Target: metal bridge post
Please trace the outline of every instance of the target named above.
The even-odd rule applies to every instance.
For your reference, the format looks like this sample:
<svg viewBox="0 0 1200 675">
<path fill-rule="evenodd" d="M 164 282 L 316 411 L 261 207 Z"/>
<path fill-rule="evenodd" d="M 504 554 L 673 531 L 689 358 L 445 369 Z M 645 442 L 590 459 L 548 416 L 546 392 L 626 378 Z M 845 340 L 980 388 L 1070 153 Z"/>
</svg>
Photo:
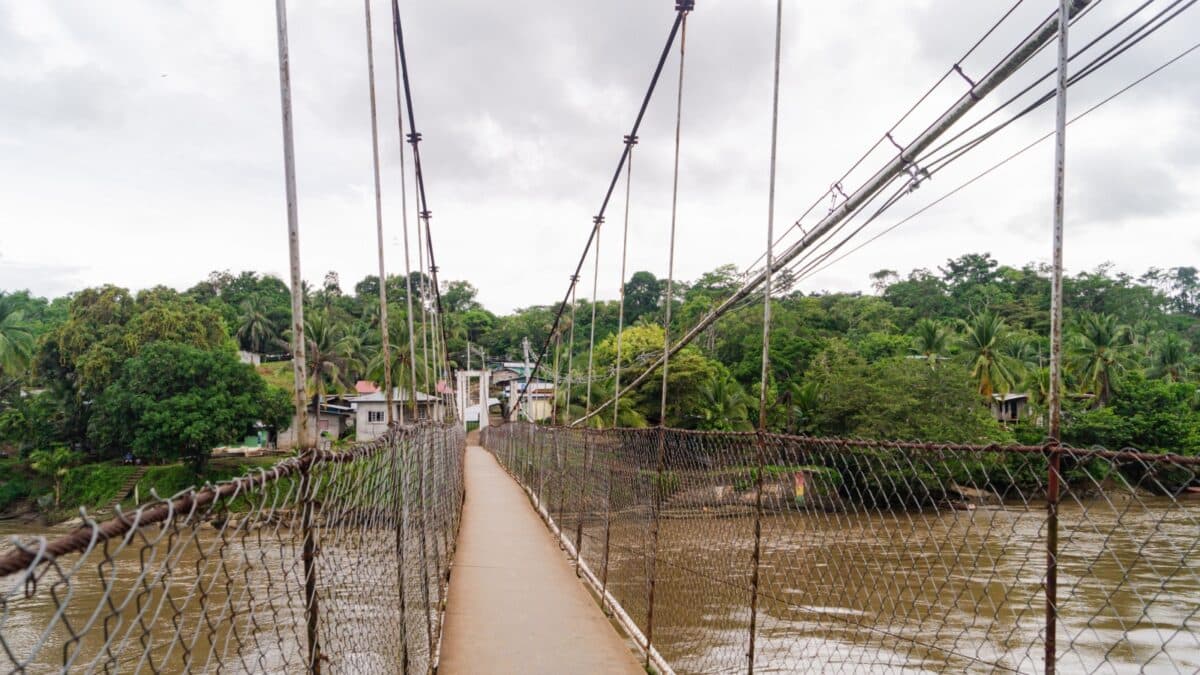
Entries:
<svg viewBox="0 0 1200 675">
<path fill-rule="evenodd" d="M 401 639 L 401 673 L 407 674 L 409 660 L 404 565 L 404 554 L 406 511 L 403 489 L 405 485 L 403 459 L 401 455 L 402 439 L 406 436 L 401 432 L 394 430 L 391 442 L 391 458 L 393 477 L 393 493 L 396 504 L 395 540 L 397 563 L 397 576 Z"/>
<path fill-rule="evenodd" d="M 300 489 L 302 504 L 301 528 L 302 534 L 302 559 L 304 576 L 306 636 L 307 640 L 307 662 L 309 672 L 319 675 L 321 671 L 321 655 L 319 639 L 319 608 L 316 587 L 316 567 L 315 563 L 316 549 L 313 525 L 314 487 L 312 473 L 312 467 L 316 459 L 317 449 L 309 450 L 309 461 L 303 464 Z"/>
<path fill-rule="evenodd" d="M 551 429 L 554 446 L 555 460 L 558 477 L 558 496 L 556 514 L 556 520 L 558 528 L 561 531 L 565 506 L 566 482 L 567 477 L 565 452 L 562 447 L 558 429 Z"/>
<path fill-rule="evenodd" d="M 757 435 L 756 444 L 756 474 L 755 479 L 756 489 L 754 523 L 754 544 L 752 558 L 749 640 L 748 653 L 748 674 L 753 675 L 755 663 L 755 647 L 757 628 L 758 603 L 761 559 L 761 541 L 763 510 L 762 495 L 764 486 L 765 464 L 765 434 L 760 430 Z"/>
<path fill-rule="evenodd" d="M 1049 411 L 1049 434 L 1051 445 L 1048 465 L 1047 488 L 1047 565 L 1045 589 L 1046 602 L 1044 671 L 1048 675 L 1053 675 L 1056 665 L 1057 589 L 1059 474 L 1061 462 L 1061 385 L 1063 300 L 1062 283 L 1065 182 L 1065 146 L 1067 75 L 1069 58 L 1068 35 L 1073 0 L 1059 0 L 1058 25 L 1058 48 L 1056 118 L 1056 142 L 1054 178 L 1051 299 Z"/>
<path fill-rule="evenodd" d="M 420 561 L 422 573 L 423 612 L 425 619 L 428 647 L 428 661 L 427 670 L 432 673 L 432 661 L 434 653 L 434 640 L 430 598 L 429 581 L 427 524 L 429 507 L 428 495 L 426 488 L 425 473 L 427 468 L 425 446 L 428 431 L 422 431 L 414 440 L 418 454 L 418 492 L 420 499 Z"/>
<path fill-rule="evenodd" d="M 660 511 L 665 482 L 664 480 L 666 428 L 660 424 L 658 428 L 658 436 L 657 465 L 652 496 L 651 548 L 650 555 L 650 570 L 648 576 L 648 599 L 645 654 L 645 667 L 649 670 L 651 662 L 651 653 L 653 640 L 654 614 L 654 605 L 656 585 Z"/>
<path fill-rule="evenodd" d="M 592 441 L 585 429 L 583 438 L 584 442 L 583 460 L 580 473 L 580 484 L 577 511 L 577 524 L 575 536 L 576 563 L 576 572 L 579 577 L 582 563 L 582 550 L 583 520 L 586 507 L 590 459 L 592 452 Z"/>
<path fill-rule="evenodd" d="M 610 553 L 613 473 L 615 461 L 615 452 L 610 452 L 608 459 L 606 489 L 604 531 L 604 541 L 602 555 L 601 582 L 601 598 L 602 608 L 607 615 L 609 611 L 607 600 L 607 587 Z"/>
</svg>

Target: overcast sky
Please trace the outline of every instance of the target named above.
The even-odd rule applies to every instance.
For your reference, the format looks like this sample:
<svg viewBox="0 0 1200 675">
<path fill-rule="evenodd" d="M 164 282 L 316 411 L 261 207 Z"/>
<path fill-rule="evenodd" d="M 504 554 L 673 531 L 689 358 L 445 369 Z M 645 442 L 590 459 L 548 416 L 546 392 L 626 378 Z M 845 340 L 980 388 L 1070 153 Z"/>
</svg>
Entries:
<svg viewBox="0 0 1200 675">
<path fill-rule="evenodd" d="M 273 2 L 124 0 L 112 2 L 0 0 L 0 287 L 53 295 L 107 282 L 139 289 L 161 283 L 185 289 L 212 271 L 253 269 L 287 278 L 287 245 Z M 673 18 L 673 0 L 606 0 L 602 2 L 402 0 L 411 73 L 441 278 L 470 280 L 493 311 L 558 300 L 564 291 Z M 777 225 L 786 228 L 1011 5 L 1012 0 L 850 0 L 821 3 L 786 0 Z M 1126 272 L 1200 263 L 1200 60 L 1200 50 L 1069 128 L 1066 264 L 1072 272 L 1110 261 Z M 773 1 L 699 0 L 688 25 L 676 275 L 687 280 L 723 263 L 750 264 L 765 246 Z M 314 282 L 336 269 L 346 289 L 376 267 L 363 5 L 353 0 L 292 0 L 290 20 L 303 276 Z M 804 282 L 804 290 L 866 290 L 872 270 L 936 266 L 964 252 L 989 251 L 1004 264 L 1048 259 L 1053 145 L 1047 142 L 887 236 Z M 672 57 L 643 129 L 634 167 L 629 268 L 666 272 L 676 68 Z M 400 177 L 389 3 L 373 0 L 389 271 L 402 271 Z M 1074 115 L 1190 46 L 1200 33 L 1200 9 L 1190 11 L 1070 91 Z M 1052 128 L 1052 105 L 1020 121 L 929 182 L 862 233 L 865 239 Z M 1052 0 L 1028 0 L 962 67 L 977 78 L 1058 4 Z M 603 232 L 600 295 L 613 298 L 618 287 L 618 237 L 624 194 L 617 194 Z M 905 143 L 966 88 L 954 75 L 895 134 Z M 1079 47 L 1142 0 L 1102 0 L 1072 36 Z M 1015 91 L 1051 66 L 1053 47 L 998 94 Z M 848 191 L 890 156 L 885 147 L 844 184 Z M 1001 100 L 994 95 L 979 105 L 982 113 Z"/>
</svg>

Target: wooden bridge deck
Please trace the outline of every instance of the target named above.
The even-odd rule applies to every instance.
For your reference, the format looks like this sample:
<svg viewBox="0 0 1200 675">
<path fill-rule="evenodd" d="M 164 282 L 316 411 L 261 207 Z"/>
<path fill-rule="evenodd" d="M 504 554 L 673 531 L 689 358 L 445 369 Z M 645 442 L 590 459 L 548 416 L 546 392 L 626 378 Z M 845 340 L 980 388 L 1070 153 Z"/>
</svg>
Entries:
<svg viewBox="0 0 1200 675">
<path fill-rule="evenodd" d="M 529 504 L 525 495 L 486 450 L 473 446 L 467 448 L 465 473 L 466 498 L 448 598 L 439 673 L 645 673 L 638 661 L 574 572 L 573 567 Z"/>
</svg>

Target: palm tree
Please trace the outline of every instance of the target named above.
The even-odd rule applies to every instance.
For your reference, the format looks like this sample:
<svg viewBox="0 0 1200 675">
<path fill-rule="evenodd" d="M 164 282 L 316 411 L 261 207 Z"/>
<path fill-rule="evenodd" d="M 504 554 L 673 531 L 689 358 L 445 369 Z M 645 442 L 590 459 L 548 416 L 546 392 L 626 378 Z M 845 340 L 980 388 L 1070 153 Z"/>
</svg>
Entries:
<svg viewBox="0 0 1200 675">
<path fill-rule="evenodd" d="M 410 351 L 406 327 L 402 333 L 395 322 L 389 321 L 392 326 L 389 336 L 391 355 L 391 382 L 401 393 L 399 398 L 403 401 L 408 401 L 414 388 L 419 391 L 423 388 L 419 380 L 425 368 L 425 361 L 420 349 Z M 384 360 L 381 346 L 377 343 L 363 347 L 363 358 L 367 378 L 380 383 L 384 382 Z M 415 351 L 415 369 L 418 374 L 418 382 L 412 382 L 413 371 L 411 357 Z M 415 403 L 409 400 L 408 406 L 415 416 Z"/>
<path fill-rule="evenodd" d="M 749 417 L 751 399 L 733 378 L 724 374 L 717 374 L 707 379 L 698 391 L 700 404 L 697 416 L 702 429 L 725 431 L 744 431 L 754 429 Z"/>
<path fill-rule="evenodd" d="M 1151 366 L 1150 373 L 1152 377 L 1164 378 L 1173 382 L 1178 382 L 1186 378 L 1192 364 L 1192 360 L 1189 353 L 1190 344 L 1182 339 L 1176 333 L 1164 333 L 1162 337 L 1155 341 L 1151 355 Z"/>
<path fill-rule="evenodd" d="M 1009 357 L 1014 368 L 1014 374 L 1019 377 L 1041 367 L 1041 353 L 1035 338 L 1028 335 L 1010 334 L 1001 349 L 1005 356 Z"/>
<path fill-rule="evenodd" d="M 947 350 L 950 334 L 946 327 L 939 322 L 926 318 L 918 321 L 914 328 L 912 351 L 928 362 L 931 368 L 936 368 L 937 362 Z"/>
<path fill-rule="evenodd" d="M 820 405 L 820 396 L 821 392 L 820 383 L 814 379 L 800 384 L 790 383 L 784 395 L 787 399 L 788 411 L 787 417 L 788 433 L 802 432 L 807 433 L 811 431 L 817 411 Z"/>
<path fill-rule="evenodd" d="M 13 308 L 0 297 L 0 377 L 5 376 L 16 377 L 22 374 L 29 365 L 34 351 L 34 339 L 31 326 L 25 319 L 23 310 Z"/>
<path fill-rule="evenodd" d="M 1068 353 L 1071 365 L 1079 375 L 1087 392 L 1095 395 L 1100 405 L 1105 405 L 1111 397 L 1113 376 L 1124 369 L 1128 330 L 1119 324 L 1114 315 L 1086 313 L 1082 316 L 1069 343 Z"/>
<path fill-rule="evenodd" d="M 277 337 L 275 328 L 269 316 L 269 311 L 264 300 L 261 296 L 253 296 L 242 302 L 236 335 L 241 346 L 248 351 L 262 353 L 266 351 L 266 346 L 275 341 Z"/>
<path fill-rule="evenodd" d="M 83 459 L 81 455 L 64 446 L 59 446 L 49 450 L 35 450 L 29 454 L 30 467 L 36 472 L 51 479 L 53 486 L 55 507 L 60 507 L 63 482 L 70 467 L 78 463 Z"/>
<path fill-rule="evenodd" d="M 346 326 L 332 319 L 319 309 L 305 314 L 305 354 L 308 373 L 307 387 L 310 392 L 322 400 L 330 387 L 351 387 L 353 376 L 362 370 L 362 364 L 356 352 L 356 340 L 346 332 Z M 285 345 L 290 344 L 290 330 L 278 342 Z"/>
<path fill-rule="evenodd" d="M 988 310 L 972 316 L 970 321 L 963 322 L 964 334 L 962 341 L 962 348 L 973 378 L 978 382 L 978 392 L 990 401 L 994 393 L 1005 393 L 1015 386 L 1017 367 L 1013 360 L 1005 351 L 1006 344 L 1009 338 L 1008 330 L 1002 318 Z"/>
</svg>

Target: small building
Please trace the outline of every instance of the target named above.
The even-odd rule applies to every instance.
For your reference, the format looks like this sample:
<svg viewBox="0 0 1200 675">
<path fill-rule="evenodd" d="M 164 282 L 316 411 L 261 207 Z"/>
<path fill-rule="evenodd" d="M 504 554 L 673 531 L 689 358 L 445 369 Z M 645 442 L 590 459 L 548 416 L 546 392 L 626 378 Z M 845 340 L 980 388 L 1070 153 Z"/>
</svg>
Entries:
<svg viewBox="0 0 1200 675">
<path fill-rule="evenodd" d="M 343 436 L 354 422 L 354 411 L 349 399 L 339 395 L 326 395 L 320 406 L 316 405 L 315 395 L 308 406 L 308 433 L 311 439 L 315 434 L 319 447 L 325 447 Z M 276 447 L 281 450 L 293 449 L 297 444 L 299 422 L 295 415 L 287 430 L 278 432 L 275 443 Z"/>
<path fill-rule="evenodd" d="M 991 411 L 996 420 L 1003 423 L 1015 423 L 1022 418 L 1028 405 L 1029 394 L 1007 393 L 1005 394 L 993 394 L 993 401 L 991 405 Z"/>
<path fill-rule="evenodd" d="M 356 431 L 356 441 L 362 442 L 373 440 L 387 432 L 387 403 L 385 394 L 380 391 L 348 399 L 354 410 L 354 424 Z M 445 413 L 445 407 L 438 397 L 417 391 L 417 420 L 442 419 Z M 409 391 L 399 388 L 393 388 L 393 420 L 398 421 L 403 420 L 411 422 L 409 408 Z"/>
<path fill-rule="evenodd" d="M 529 381 L 527 386 L 524 379 L 513 380 L 508 383 L 507 400 L 510 419 L 515 420 L 519 418 L 537 422 L 549 419 L 553 414 L 553 404 L 555 392 L 553 383 L 535 379 Z M 528 385 L 528 392 L 521 400 L 519 413 L 511 408 L 526 389 Z"/>
</svg>

